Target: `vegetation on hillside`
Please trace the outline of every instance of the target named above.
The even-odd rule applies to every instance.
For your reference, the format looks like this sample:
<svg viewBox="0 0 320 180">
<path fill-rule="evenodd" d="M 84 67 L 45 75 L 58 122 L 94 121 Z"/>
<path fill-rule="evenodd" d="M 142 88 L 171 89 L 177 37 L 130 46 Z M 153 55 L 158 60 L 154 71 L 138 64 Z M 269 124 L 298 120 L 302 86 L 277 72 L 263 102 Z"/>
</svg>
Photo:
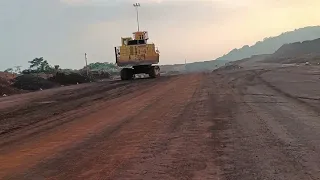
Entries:
<svg viewBox="0 0 320 180">
<path fill-rule="evenodd" d="M 88 65 L 89 69 L 94 70 L 113 70 L 118 69 L 117 65 L 113 63 L 103 62 L 105 63 L 97 62 L 95 63 L 91 63 Z"/>
<path fill-rule="evenodd" d="M 5 84 L 4 87 L 0 87 L 0 94 L 10 94 L 7 92 L 15 92 L 16 89 L 28 90 L 32 91 L 42 89 L 47 89 L 60 86 L 61 85 L 66 85 L 79 84 L 94 81 L 100 79 L 110 78 L 114 74 L 118 72 L 119 70 L 115 64 L 109 63 L 102 63 L 98 62 L 96 63 L 92 63 L 88 65 L 88 75 L 85 67 L 79 70 L 67 69 L 63 69 L 58 65 L 53 66 L 46 60 L 42 57 L 39 57 L 27 62 L 29 63 L 28 69 L 21 71 L 21 66 L 17 66 L 13 68 L 9 68 L 5 71 L 8 73 L 13 74 L 13 73 L 19 75 L 13 79 L 13 84 Z"/>
<path fill-rule="evenodd" d="M 33 74 L 42 73 L 51 74 L 58 71 L 61 73 L 61 72 L 69 74 L 70 73 L 79 73 L 86 70 L 86 67 L 83 68 L 78 70 L 74 69 L 63 69 L 58 65 L 52 65 L 46 60 L 42 57 L 38 57 L 31 60 L 33 61 L 28 61 L 30 67 L 26 69 L 21 71 L 21 66 L 16 66 L 12 68 L 8 68 L 4 71 L 9 73 L 24 74 Z M 88 66 L 89 71 L 97 71 L 112 72 L 119 71 L 119 70 L 118 66 L 114 63 L 110 63 L 106 62 L 102 63 L 101 62 L 98 62 L 94 63 L 90 63 Z"/>
</svg>

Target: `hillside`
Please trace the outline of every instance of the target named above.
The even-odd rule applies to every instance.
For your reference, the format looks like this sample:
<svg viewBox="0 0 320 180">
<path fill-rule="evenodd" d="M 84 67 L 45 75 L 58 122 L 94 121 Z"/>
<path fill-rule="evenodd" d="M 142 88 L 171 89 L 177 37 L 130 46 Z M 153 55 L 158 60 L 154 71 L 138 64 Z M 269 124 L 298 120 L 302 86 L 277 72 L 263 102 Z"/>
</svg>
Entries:
<svg viewBox="0 0 320 180">
<path fill-rule="evenodd" d="M 218 60 L 224 60 L 233 61 L 251 57 L 251 56 L 255 55 L 266 54 L 271 54 L 278 50 L 282 45 L 292 43 L 315 39 L 320 38 L 320 26 L 308 26 L 310 27 L 306 27 L 283 33 L 281 35 L 274 37 L 265 38 L 263 41 L 259 41 L 255 44 L 251 46 L 246 45 L 239 49 L 234 49 L 227 54 L 222 56 L 222 57 L 215 59 Z"/>
<path fill-rule="evenodd" d="M 269 54 L 255 55 L 249 58 L 245 58 L 240 60 L 235 61 L 231 64 L 235 64 L 237 65 L 246 62 L 250 63 L 255 62 L 276 63 L 288 64 L 297 63 L 303 63 L 308 62 L 311 64 L 319 64 L 320 62 L 320 38 L 318 38 L 318 39 L 292 43 L 282 45 L 275 53 L 271 54 Z"/>
<path fill-rule="evenodd" d="M 301 28 L 293 31 L 285 32 L 278 36 L 266 38 L 262 41 L 258 41 L 255 45 L 251 46 L 246 45 L 239 49 L 234 49 L 227 54 L 215 60 L 199 62 L 189 63 L 186 66 L 182 65 L 167 65 L 162 67 L 163 71 L 195 72 L 212 70 L 220 67 L 231 61 L 235 61 L 239 60 L 244 61 L 262 61 L 266 59 L 270 62 L 280 61 L 279 58 L 284 55 L 284 59 L 288 59 L 289 55 L 293 56 L 297 56 L 302 53 L 304 57 L 299 60 L 295 57 L 295 61 L 306 61 L 306 59 L 317 59 L 318 55 L 315 55 L 314 52 L 320 52 L 320 38 L 320 26 L 310 26 L 308 27 Z M 305 56 L 309 53 L 308 57 Z"/>
<path fill-rule="evenodd" d="M 320 38 L 317 39 L 309 41 L 297 42 L 289 44 L 286 44 L 280 47 L 274 54 L 274 56 L 281 57 L 293 57 L 308 54 L 320 54 Z"/>
<path fill-rule="evenodd" d="M 208 61 L 191 63 L 187 64 L 186 69 L 187 72 L 193 72 L 210 70 L 218 68 L 222 66 L 231 61 L 243 60 L 244 61 L 250 60 L 255 61 L 261 61 L 267 59 L 270 61 L 277 61 L 276 59 L 280 57 L 282 52 L 287 55 L 291 54 L 293 55 L 303 51 L 302 54 L 306 54 L 308 49 L 311 52 L 315 52 L 315 47 L 311 48 L 306 45 L 305 44 L 312 40 L 320 38 L 320 26 L 310 26 L 308 27 L 301 28 L 293 31 L 285 32 L 278 36 L 266 38 L 262 40 L 251 46 L 246 45 L 239 49 L 234 49 L 227 54 L 214 60 Z M 303 46 L 302 50 L 295 50 L 299 48 Z M 270 55 L 276 52 L 277 51 L 276 55 Z M 301 61 L 306 61 L 303 57 Z M 309 55 L 308 60 L 312 57 Z M 311 42 L 317 44 L 317 43 L 318 42 Z M 295 45 L 291 45 L 292 42 Z M 288 46 L 285 44 L 291 44 Z M 311 56 L 315 59 L 316 57 Z M 299 43 L 303 41 L 306 42 Z"/>
<path fill-rule="evenodd" d="M 286 63 L 302 63 L 306 62 L 315 63 L 319 63 L 320 61 L 320 38 L 317 39 L 309 41 L 297 42 L 283 45 L 273 54 L 264 60 L 264 62 Z"/>
</svg>

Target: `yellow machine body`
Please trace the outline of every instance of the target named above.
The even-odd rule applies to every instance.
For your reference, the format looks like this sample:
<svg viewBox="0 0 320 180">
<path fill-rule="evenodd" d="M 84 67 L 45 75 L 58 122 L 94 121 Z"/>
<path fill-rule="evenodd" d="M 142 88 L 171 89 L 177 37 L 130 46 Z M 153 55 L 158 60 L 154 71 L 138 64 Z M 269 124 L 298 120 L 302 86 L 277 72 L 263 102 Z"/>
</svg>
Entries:
<svg viewBox="0 0 320 180">
<path fill-rule="evenodd" d="M 148 37 L 148 33 L 145 31 L 142 31 L 138 32 L 134 32 L 133 34 L 133 38 L 129 37 L 121 38 L 121 46 L 119 47 L 115 47 L 116 61 L 117 65 L 120 66 L 132 66 L 147 65 L 158 64 L 159 62 L 159 53 L 154 44 L 153 43 L 149 44 L 147 43 Z"/>
<path fill-rule="evenodd" d="M 129 37 L 121 38 L 121 47 L 115 47 L 116 64 L 121 67 L 125 67 L 121 70 L 120 75 L 122 80 L 129 80 L 134 78 L 136 74 L 140 74 L 144 73 L 149 75 L 149 77 L 154 78 L 160 76 L 160 66 L 151 66 L 159 63 L 159 52 L 153 43 L 149 44 L 147 43 L 148 39 L 148 32 L 144 31 L 133 32 L 133 38 Z"/>
</svg>

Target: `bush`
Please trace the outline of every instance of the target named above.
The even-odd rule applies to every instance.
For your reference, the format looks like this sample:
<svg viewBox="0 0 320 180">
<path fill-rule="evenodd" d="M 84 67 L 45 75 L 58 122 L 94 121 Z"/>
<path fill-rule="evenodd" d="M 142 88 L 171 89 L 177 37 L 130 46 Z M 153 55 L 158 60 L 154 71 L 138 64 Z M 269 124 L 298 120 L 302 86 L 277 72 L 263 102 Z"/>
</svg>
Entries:
<svg viewBox="0 0 320 180">
<path fill-rule="evenodd" d="M 62 85 L 70 85 L 80 83 L 78 84 L 82 83 L 89 82 L 89 79 L 82 75 L 81 74 L 72 72 L 69 74 L 58 72 L 57 71 L 56 75 L 48 79 L 51 81 L 58 83 Z"/>
<path fill-rule="evenodd" d="M 14 81 L 13 86 L 19 89 L 26 90 L 39 90 L 40 88 L 43 89 L 49 89 L 58 86 L 57 84 L 43 78 L 35 76 L 36 75 L 26 74 L 24 75 L 22 75 L 15 78 Z"/>
</svg>

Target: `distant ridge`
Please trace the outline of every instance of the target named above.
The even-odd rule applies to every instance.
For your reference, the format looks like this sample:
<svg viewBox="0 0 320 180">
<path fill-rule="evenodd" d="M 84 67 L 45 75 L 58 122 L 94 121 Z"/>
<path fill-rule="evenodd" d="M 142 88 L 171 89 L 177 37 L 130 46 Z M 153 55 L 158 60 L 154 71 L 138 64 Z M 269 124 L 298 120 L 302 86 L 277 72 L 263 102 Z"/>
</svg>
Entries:
<svg viewBox="0 0 320 180">
<path fill-rule="evenodd" d="M 320 26 L 309 26 L 302 28 L 296 29 L 292 31 L 285 32 L 278 36 L 265 38 L 263 41 L 259 41 L 255 44 L 251 46 L 246 45 L 239 49 L 234 49 L 229 52 L 229 53 L 222 56 L 216 59 L 217 60 L 233 61 L 251 57 L 251 56 L 255 55 L 266 54 L 272 54 L 274 53 L 281 47 L 285 44 L 300 42 L 308 40 L 313 40 L 319 38 L 320 38 Z"/>
<path fill-rule="evenodd" d="M 320 46 L 314 46 L 319 43 L 320 33 L 320 26 L 309 26 L 302 28 L 296 29 L 292 31 L 282 33 L 278 36 L 266 38 L 262 41 L 259 41 L 255 44 L 251 46 L 246 45 L 239 49 L 234 49 L 227 54 L 214 60 L 205 61 L 201 62 L 188 63 L 185 67 L 185 71 L 190 72 L 210 71 L 211 70 L 216 69 L 226 64 L 231 61 L 235 61 L 239 60 L 244 61 L 250 60 L 251 61 L 263 61 L 284 63 L 293 62 L 304 62 L 310 59 L 318 58 L 318 54 L 316 52 L 320 51 Z M 304 57 L 299 59 L 294 58 L 294 60 L 288 59 L 289 54 L 295 56 L 299 55 L 297 53 L 303 54 Z M 167 69 L 169 68 L 181 66 L 182 65 L 168 65 Z M 306 59 L 305 54 L 309 54 Z"/>
</svg>

